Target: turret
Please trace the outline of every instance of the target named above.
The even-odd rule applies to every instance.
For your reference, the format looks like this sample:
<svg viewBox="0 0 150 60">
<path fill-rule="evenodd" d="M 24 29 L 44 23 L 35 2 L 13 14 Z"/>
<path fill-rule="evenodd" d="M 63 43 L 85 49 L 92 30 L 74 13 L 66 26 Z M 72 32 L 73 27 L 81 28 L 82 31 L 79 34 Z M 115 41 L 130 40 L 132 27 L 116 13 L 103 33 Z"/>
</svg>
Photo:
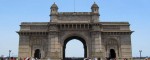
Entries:
<svg viewBox="0 0 150 60">
<path fill-rule="evenodd" d="M 92 12 L 92 13 L 97 14 L 99 14 L 99 9 L 98 5 L 94 2 L 94 3 L 91 8 Z"/>
<path fill-rule="evenodd" d="M 95 3 L 91 6 L 92 14 L 92 22 L 99 22 L 99 18 L 100 14 L 99 13 L 99 9 L 98 5 L 94 2 Z"/>
<path fill-rule="evenodd" d="M 56 4 L 55 3 L 51 6 L 50 10 L 51 8 L 51 14 L 49 15 L 56 15 L 58 12 L 58 8 Z"/>
<path fill-rule="evenodd" d="M 50 17 L 50 22 L 57 22 L 58 9 L 57 5 L 55 3 L 51 6 L 50 10 L 51 8 Z"/>
</svg>

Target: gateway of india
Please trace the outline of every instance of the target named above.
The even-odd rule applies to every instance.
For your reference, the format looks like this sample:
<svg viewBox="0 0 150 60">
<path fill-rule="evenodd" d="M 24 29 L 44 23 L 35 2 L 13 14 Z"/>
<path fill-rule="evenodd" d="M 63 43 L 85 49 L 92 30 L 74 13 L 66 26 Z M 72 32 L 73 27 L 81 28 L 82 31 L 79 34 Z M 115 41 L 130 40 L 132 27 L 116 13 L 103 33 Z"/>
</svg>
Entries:
<svg viewBox="0 0 150 60">
<path fill-rule="evenodd" d="M 101 22 L 100 19 L 99 7 L 95 2 L 91 7 L 91 12 L 58 12 L 58 6 L 54 3 L 50 8 L 50 21 L 48 22 L 22 22 L 20 26 L 20 30 L 17 32 L 19 35 L 19 54 L 18 58 L 20 58 L 20 60 L 26 57 L 31 57 L 42 60 L 48 60 L 46 59 L 53 60 L 69 60 L 65 55 L 66 44 L 71 40 L 74 39 L 76 39 L 82 42 L 83 43 L 84 53 L 84 57 L 82 58 L 89 58 L 94 59 L 92 58 L 97 58 L 100 60 L 106 60 L 106 58 L 112 59 L 117 58 L 115 59 L 122 58 L 128 58 L 126 59 L 132 58 L 131 36 L 131 35 L 133 31 L 130 30 L 130 24 L 127 22 Z"/>
</svg>

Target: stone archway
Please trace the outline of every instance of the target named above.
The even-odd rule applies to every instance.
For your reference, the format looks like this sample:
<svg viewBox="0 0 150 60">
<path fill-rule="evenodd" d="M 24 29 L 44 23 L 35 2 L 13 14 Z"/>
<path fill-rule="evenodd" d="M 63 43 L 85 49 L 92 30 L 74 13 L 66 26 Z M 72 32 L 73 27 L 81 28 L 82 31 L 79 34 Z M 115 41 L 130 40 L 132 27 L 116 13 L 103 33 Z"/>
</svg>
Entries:
<svg viewBox="0 0 150 60">
<path fill-rule="evenodd" d="M 103 58 L 108 57 L 110 49 L 114 49 L 116 53 L 116 57 L 126 58 L 130 58 L 132 57 L 131 40 L 131 33 L 134 32 L 130 30 L 130 24 L 127 22 L 99 22 L 99 15 L 100 17 L 99 8 L 98 6 L 95 2 L 91 7 L 91 12 L 59 12 L 58 9 L 57 5 L 54 3 L 51 8 L 50 17 L 50 21 L 48 22 L 22 22 L 20 26 L 20 30 L 17 32 L 19 35 L 19 53 L 18 57 L 20 58 L 31 57 L 34 55 L 34 49 L 40 49 L 41 59 L 47 60 L 45 59 L 49 58 L 52 60 L 63 60 L 61 59 L 65 58 L 65 50 L 67 42 L 71 40 L 72 39 L 77 39 L 81 41 L 83 43 L 85 52 L 84 57 L 93 58 Z M 128 54 L 126 53 L 127 51 L 128 53 Z M 115 39 L 110 39 L 113 38 Z M 105 56 L 104 54 L 105 52 Z"/>
<path fill-rule="evenodd" d="M 41 53 L 40 49 L 36 49 L 34 53 L 34 58 L 36 59 L 40 59 L 41 57 Z"/>
<path fill-rule="evenodd" d="M 114 49 L 110 49 L 109 56 L 110 59 L 112 59 L 116 58 L 116 53 Z"/>
<path fill-rule="evenodd" d="M 119 41 L 115 38 L 108 38 L 107 43 L 106 41 L 106 45 L 107 57 L 112 59 L 115 58 L 119 57 L 119 50 L 120 52 L 119 47 L 120 49 L 119 45 Z"/>
<path fill-rule="evenodd" d="M 65 59 L 65 53 L 66 45 L 69 41 L 73 39 L 77 39 L 77 40 L 81 41 L 84 47 L 84 58 L 88 57 L 87 56 L 87 47 L 85 39 L 82 38 L 78 36 L 70 36 L 72 37 L 68 37 L 68 38 L 64 40 L 63 51 L 63 59 Z"/>
</svg>

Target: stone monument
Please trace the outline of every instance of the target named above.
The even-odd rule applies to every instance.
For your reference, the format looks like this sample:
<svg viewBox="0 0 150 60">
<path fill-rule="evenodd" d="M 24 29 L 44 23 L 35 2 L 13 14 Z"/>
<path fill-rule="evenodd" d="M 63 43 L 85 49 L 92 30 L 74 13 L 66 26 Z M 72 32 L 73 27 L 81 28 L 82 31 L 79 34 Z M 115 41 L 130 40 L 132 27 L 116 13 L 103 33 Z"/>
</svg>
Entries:
<svg viewBox="0 0 150 60">
<path fill-rule="evenodd" d="M 67 42 L 68 42 L 72 39 L 77 39 L 81 41 L 83 43 L 84 47 L 84 57 L 87 58 L 98 58 L 105 59 L 106 57 L 109 58 L 130 58 L 132 57 L 131 44 L 131 35 L 132 31 L 130 29 L 130 24 L 127 22 L 101 22 L 100 19 L 99 7 L 95 2 L 91 7 L 91 12 L 58 12 L 58 6 L 54 3 L 50 8 L 50 21 L 48 22 L 22 22 L 20 26 L 20 30 L 17 32 L 19 35 L 19 58 L 32 57 L 43 60 L 45 59 L 46 60 L 50 58 L 52 60 L 61 60 L 61 59 L 65 60 L 65 50 Z"/>
</svg>

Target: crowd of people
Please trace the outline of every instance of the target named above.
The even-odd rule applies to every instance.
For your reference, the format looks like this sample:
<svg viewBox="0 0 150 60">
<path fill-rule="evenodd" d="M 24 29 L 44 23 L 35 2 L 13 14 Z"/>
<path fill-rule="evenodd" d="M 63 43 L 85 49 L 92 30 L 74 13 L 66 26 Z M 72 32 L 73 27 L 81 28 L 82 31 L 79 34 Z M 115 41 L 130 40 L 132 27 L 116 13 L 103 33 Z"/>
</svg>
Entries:
<svg viewBox="0 0 150 60">
<path fill-rule="evenodd" d="M 16 57 L 9 57 L 11 58 L 7 57 L 0 57 L 0 60 L 18 60 L 18 58 Z"/>
<path fill-rule="evenodd" d="M 20 58 L 17 58 L 17 57 L 11 57 L 10 59 L 9 57 L 5 57 L 5 58 L 4 57 L 2 58 L 2 57 L 0 57 L 0 60 L 41 60 L 36 58 L 30 58 L 30 57 L 27 57 L 22 59 Z M 62 59 L 62 60 L 101 60 L 100 58 L 82 58 L 82 59 L 72 59 L 71 57 L 70 59 Z M 108 58 L 105 59 L 104 60 L 119 60 L 114 58 L 114 59 L 108 59 Z M 131 59 L 123 58 L 123 59 L 121 59 L 121 60 L 131 60 Z M 146 58 L 141 60 L 150 60 L 150 58 Z M 132 60 L 137 60 L 137 59 L 132 59 Z M 47 59 L 47 60 L 51 60 L 51 59 Z M 119 59 L 120 60 L 120 59 Z"/>
</svg>

